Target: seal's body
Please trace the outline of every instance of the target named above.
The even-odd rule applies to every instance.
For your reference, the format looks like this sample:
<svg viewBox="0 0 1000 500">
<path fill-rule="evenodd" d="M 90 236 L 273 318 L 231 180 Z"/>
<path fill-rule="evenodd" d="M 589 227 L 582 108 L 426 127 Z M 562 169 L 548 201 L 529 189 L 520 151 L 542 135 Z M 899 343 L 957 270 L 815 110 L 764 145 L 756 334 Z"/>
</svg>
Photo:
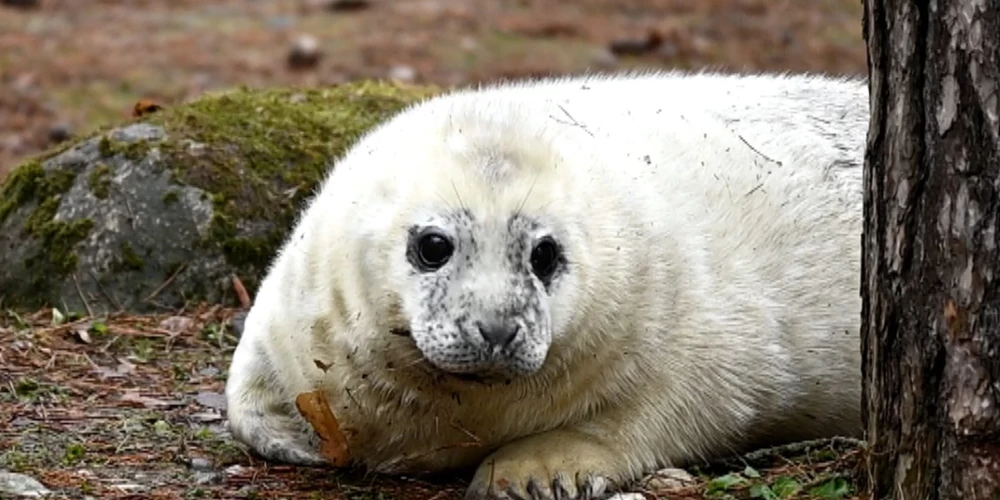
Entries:
<svg viewBox="0 0 1000 500">
<path fill-rule="evenodd" d="M 733 75 L 674 72 L 593 76 L 515 82 L 453 92 L 413 106 L 362 137 L 338 163 L 307 209 L 260 287 L 228 374 L 228 415 L 233 435 L 267 458 L 294 463 L 320 463 L 315 435 L 294 410 L 295 395 L 317 389 L 326 390 L 357 462 L 382 472 L 419 472 L 480 465 L 468 493 L 536 497 L 596 495 L 654 470 L 791 440 L 860 433 L 860 238 L 862 227 L 862 163 L 869 116 L 865 82 L 805 75 Z"/>
</svg>

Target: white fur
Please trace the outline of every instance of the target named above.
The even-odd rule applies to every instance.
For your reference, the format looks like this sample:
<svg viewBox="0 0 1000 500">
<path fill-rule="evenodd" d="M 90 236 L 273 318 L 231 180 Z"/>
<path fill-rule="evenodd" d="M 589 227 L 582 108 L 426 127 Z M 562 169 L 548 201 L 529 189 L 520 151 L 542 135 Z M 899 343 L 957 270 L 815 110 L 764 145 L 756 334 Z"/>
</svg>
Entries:
<svg viewBox="0 0 1000 500">
<path fill-rule="evenodd" d="M 546 474 L 597 474 L 619 484 L 661 467 L 683 465 L 765 444 L 860 432 L 859 264 L 862 211 L 861 172 L 869 114 L 865 81 L 812 75 L 735 75 L 669 72 L 574 77 L 506 83 L 451 93 L 413 106 L 363 137 L 337 164 L 302 218 L 260 288 L 228 374 L 229 421 L 235 435 L 271 458 L 306 463 L 315 458 L 315 439 L 294 413 L 294 396 L 318 388 L 325 389 L 348 436 L 353 457 L 364 465 L 388 473 L 477 466 L 494 449 L 513 442 L 495 455 L 511 481 L 550 481 Z M 410 328 L 422 305 L 405 251 L 409 226 L 463 205 L 474 214 L 489 251 L 498 252 L 502 224 L 516 210 L 542 220 L 561 237 L 570 266 L 550 296 L 541 292 L 550 327 L 536 329 L 530 346 L 547 356 L 540 370 L 496 384 L 470 382 L 444 374 L 425 359 L 438 347 L 388 333 L 394 328 Z M 479 294 L 503 283 L 501 265 L 468 289 Z M 483 486 L 483 465 L 470 490 Z M 533 496 L 549 496 L 545 484 Z M 331 365 L 324 373 L 313 360 Z"/>
</svg>

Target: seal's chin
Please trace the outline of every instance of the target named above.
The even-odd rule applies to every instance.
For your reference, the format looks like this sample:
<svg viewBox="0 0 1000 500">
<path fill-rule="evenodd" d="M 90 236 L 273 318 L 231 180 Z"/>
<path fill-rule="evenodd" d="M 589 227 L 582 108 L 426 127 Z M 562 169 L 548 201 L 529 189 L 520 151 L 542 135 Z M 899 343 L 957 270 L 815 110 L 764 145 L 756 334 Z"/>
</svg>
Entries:
<svg viewBox="0 0 1000 500">
<path fill-rule="evenodd" d="M 437 360 L 421 350 L 410 329 L 406 328 L 394 328 L 389 331 L 392 335 L 406 338 L 411 341 L 415 350 L 419 352 L 424 362 L 423 367 L 437 374 L 457 381 L 490 385 L 504 385 L 512 383 L 514 379 L 532 375 L 535 370 L 526 370 L 522 363 L 518 363 L 511 353 L 503 353 L 499 351 L 481 352 L 476 362 L 459 364 Z"/>
</svg>

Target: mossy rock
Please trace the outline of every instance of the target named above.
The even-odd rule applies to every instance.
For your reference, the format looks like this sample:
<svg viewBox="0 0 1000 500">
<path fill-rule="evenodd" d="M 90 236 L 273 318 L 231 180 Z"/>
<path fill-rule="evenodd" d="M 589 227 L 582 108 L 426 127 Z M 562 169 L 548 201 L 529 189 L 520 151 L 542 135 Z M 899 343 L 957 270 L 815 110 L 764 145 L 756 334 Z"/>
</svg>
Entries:
<svg viewBox="0 0 1000 500">
<path fill-rule="evenodd" d="M 205 96 L 195 101 L 164 109 L 50 152 L 15 169 L 0 189 L 0 299 L 5 307 L 29 309 L 47 306 L 95 314 L 120 310 L 139 312 L 174 309 L 196 302 L 237 305 L 231 278 L 237 275 L 252 295 L 299 213 L 338 157 L 361 135 L 410 104 L 437 93 L 431 87 L 402 87 L 382 82 L 365 81 L 327 88 L 253 90 L 245 88 Z"/>
</svg>

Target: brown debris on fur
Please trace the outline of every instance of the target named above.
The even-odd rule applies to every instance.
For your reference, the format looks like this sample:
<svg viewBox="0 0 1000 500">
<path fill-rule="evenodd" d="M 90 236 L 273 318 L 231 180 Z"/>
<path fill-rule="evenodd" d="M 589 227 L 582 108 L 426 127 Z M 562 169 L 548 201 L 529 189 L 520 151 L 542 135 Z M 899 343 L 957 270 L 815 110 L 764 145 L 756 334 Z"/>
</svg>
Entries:
<svg viewBox="0 0 1000 500">
<path fill-rule="evenodd" d="M 339 424 L 332 411 L 324 391 L 319 390 L 299 394 L 296 399 L 296 406 L 301 415 L 309 422 L 321 439 L 321 453 L 334 467 L 344 467 L 350 462 L 350 454 L 346 438 L 340 430 Z"/>
</svg>

